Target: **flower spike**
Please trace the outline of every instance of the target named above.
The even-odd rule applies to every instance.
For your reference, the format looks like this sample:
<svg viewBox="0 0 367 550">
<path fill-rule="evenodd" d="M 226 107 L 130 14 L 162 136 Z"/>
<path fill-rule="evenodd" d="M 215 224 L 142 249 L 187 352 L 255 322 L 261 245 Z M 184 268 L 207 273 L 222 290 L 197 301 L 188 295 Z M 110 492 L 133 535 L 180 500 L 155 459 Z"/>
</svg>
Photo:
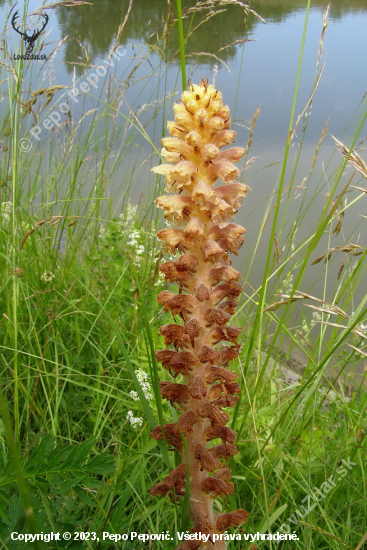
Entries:
<svg viewBox="0 0 367 550">
<path fill-rule="evenodd" d="M 236 299 L 242 291 L 238 281 L 241 274 L 230 266 L 229 252 L 237 254 L 244 241 L 245 228 L 231 222 L 248 190 L 247 186 L 237 181 L 239 170 L 233 163 L 238 162 L 246 151 L 240 147 L 225 148 L 234 141 L 236 134 L 230 127 L 230 109 L 223 104 L 221 93 L 202 79 L 200 85 L 191 85 L 174 106 L 174 120 L 167 123 L 170 136 L 162 139 L 162 156 L 166 163 L 154 168 L 154 172 L 164 176 L 168 195 L 157 198 L 156 203 L 172 226 L 157 232 L 166 250 L 176 254 L 176 259 L 162 264 L 160 268 L 167 281 L 177 283 L 180 290 L 179 294 L 166 290 L 159 294 L 158 301 L 166 311 L 170 310 L 176 323 L 162 326 L 160 330 L 168 349 L 156 351 L 156 357 L 178 382 L 160 382 L 161 395 L 181 412 L 178 422 L 155 427 L 151 435 L 155 440 L 165 440 L 181 454 L 182 462 L 162 481 L 150 489 L 154 496 L 169 494 L 172 499 L 185 494 L 187 483 L 186 476 L 190 474 L 190 512 L 193 525 L 192 531 L 210 534 L 207 542 L 183 543 L 178 549 L 199 548 L 222 550 L 226 549 L 225 540 L 214 540 L 228 528 L 246 522 L 248 513 L 241 509 L 225 513 L 216 512 L 213 508 L 213 499 L 229 497 L 234 489 L 227 460 L 238 452 L 234 442 L 236 433 L 226 426 L 230 416 L 222 408 L 233 407 L 239 398 L 240 386 L 233 380 L 238 376 L 225 367 L 239 354 L 238 337 L 241 329 L 227 326 L 237 304 Z M 217 179 L 223 182 L 214 188 Z"/>
</svg>

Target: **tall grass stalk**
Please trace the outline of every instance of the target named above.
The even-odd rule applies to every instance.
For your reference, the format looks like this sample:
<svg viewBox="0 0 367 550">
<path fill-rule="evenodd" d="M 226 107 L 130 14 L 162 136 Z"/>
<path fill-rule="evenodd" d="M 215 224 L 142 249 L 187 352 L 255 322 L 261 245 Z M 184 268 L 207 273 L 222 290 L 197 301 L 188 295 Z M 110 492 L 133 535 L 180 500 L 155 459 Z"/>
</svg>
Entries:
<svg viewBox="0 0 367 550">
<path fill-rule="evenodd" d="M 180 65 L 182 81 L 182 89 L 185 90 L 187 85 L 186 74 L 185 48 L 184 35 L 183 28 L 182 9 L 181 0 L 176 0 L 177 13 L 178 27 L 179 47 L 180 51 Z"/>
<path fill-rule="evenodd" d="M 18 212 L 17 203 L 19 195 L 18 192 L 18 181 L 19 177 L 18 164 L 18 154 L 20 107 L 20 89 L 23 72 L 22 67 L 24 63 L 20 60 L 14 68 L 14 79 L 10 76 L 8 76 L 10 117 L 12 138 L 11 143 L 11 154 L 12 164 L 11 168 L 12 180 L 12 208 L 11 249 L 11 260 L 8 265 L 8 273 L 12 280 L 11 325 L 13 326 L 9 329 L 13 332 L 14 344 L 13 366 L 14 384 L 14 431 L 15 441 L 18 438 L 20 425 L 19 412 L 19 390 L 18 351 L 18 313 L 19 291 L 19 280 L 14 274 L 14 270 L 17 265 L 19 242 Z"/>
</svg>

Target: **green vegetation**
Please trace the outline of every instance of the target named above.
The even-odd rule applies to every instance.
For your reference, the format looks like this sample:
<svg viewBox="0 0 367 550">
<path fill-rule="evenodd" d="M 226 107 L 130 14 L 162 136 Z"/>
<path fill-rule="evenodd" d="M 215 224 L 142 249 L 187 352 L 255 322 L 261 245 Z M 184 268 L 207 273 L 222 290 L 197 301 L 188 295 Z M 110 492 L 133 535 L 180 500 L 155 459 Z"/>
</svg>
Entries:
<svg viewBox="0 0 367 550">
<path fill-rule="evenodd" d="M 19 549 L 19 542 L 10 540 L 10 532 L 90 531 L 98 533 L 174 533 L 184 526 L 180 504 L 152 497 L 147 490 L 175 465 L 177 458 L 163 443 L 159 444 L 148 435 L 157 424 L 177 420 L 175 409 L 161 400 L 157 381 L 172 378 L 155 362 L 154 351 L 163 347 L 157 328 L 171 319 L 156 303 L 156 294 L 167 286 L 157 270 L 163 255 L 154 233 L 165 224 L 152 201 L 163 190 L 148 169 L 156 164 L 160 137 L 166 133 L 160 118 L 173 101 L 173 91 L 158 86 L 152 74 L 158 72 L 165 83 L 166 63 L 184 52 L 187 33 L 201 32 L 182 2 L 184 22 L 180 35 L 171 3 L 163 14 L 165 24 L 151 49 L 162 54 L 159 65 L 140 77 L 140 64 L 149 65 L 147 52 L 127 62 L 122 75 L 111 67 L 94 96 L 95 108 L 86 113 L 80 99 L 78 117 L 66 114 L 60 127 L 44 132 L 28 154 L 19 149 L 19 141 L 28 136 L 33 124 L 39 124 L 50 114 L 50 104 L 67 97 L 67 90 L 38 83 L 38 64 L 13 60 L 4 43 L 1 71 L 3 101 L 0 131 L 2 153 L 0 183 L 0 386 L 0 541 L 3 549 Z M 367 304 L 365 289 L 367 248 L 347 241 L 344 248 L 332 248 L 331 235 L 339 231 L 344 212 L 358 200 L 365 201 L 363 165 L 356 175 L 344 171 L 348 164 L 356 168 L 355 146 L 365 137 L 363 126 L 367 117 L 367 98 L 359 107 L 353 133 L 331 177 L 306 190 L 299 205 L 293 201 L 309 112 L 312 100 L 299 120 L 295 109 L 310 2 L 307 10 L 288 136 L 284 136 L 285 150 L 279 180 L 262 214 L 262 230 L 243 270 L 244 297 L 235 321 L 243 327 L 241 356 L 234 366 L 244 393 L 231 418 L 239 452 L 230 463 L 237 491 L 228 500 L 228 509 L 244 508 L 251 514 L 241 533 L 274 532 L 286 523 L 300 540 L 280 543 L 283 550 L 361 548 L 367 528 L 366 439 L 366 371 L 349 379 L 346 373 L 365 360 Z M 75 541 L 48 542 L 47 548 L 120 548 L 127 550 L 146 548 L 148 543 Z M 318 259 L 323 267 L 324 295 L 311 296 L 305 282 L 306 266 Z M 246 283 L 265 242 L 267 252 L 262 281 L 255 290 Z M 283 366 L 290 364 L 292 349 L 301 352 L 305 364 L 299 378 L 288 381 Z M 331 262 L 343 254 L 343 264 L 335 288 L 330 286 L 328 276 Z M 136 205 L 133 200 L 135 184 L 145 180 L 147 192 Z M 297 123 L 302 142 L 292 159 L 290 148 Z M 321 213 L 314 228 L 307 225 L 308 213 L 316 206 Z M 151 91 L 151 103 L 139 107 L 139 88 Z M 325 132 L 320 138 L 306 183 L 311 180 Z M 251 542 L 229 543 L 229 548 L 251 549 Z M 136 104 L 128 103 L 135 71 Z M 255 130 L 256 116 L 248 128 L 248 150 Z M 175 544 L 155 541 L 154 548 L 168 550 Z M 278 544 L 258 541 L 259 548 L 276 548 Z M 315 85 L 316 91 L 322 53 L 321 40 Z M 82 74 L 90 70 L 86 50 Z M 146 152 L 146 162 L 140 165 L 138 150 Z M 198 15 L 204 20 L 210 15 L 210 8 Z M 350 466 L 337 474 L 343 460 Z M 117 34 L 122 32 L 126 7 Z M 295 311 L 301 316 L 294 329 Z M 46 548 L 45 543 L 37 542 L 34 548 Z M 300 236 L 300 227 L 306 227 L 306 236 Z M 332 475 L 335 484 L 324 485 Z"/>
</svg>

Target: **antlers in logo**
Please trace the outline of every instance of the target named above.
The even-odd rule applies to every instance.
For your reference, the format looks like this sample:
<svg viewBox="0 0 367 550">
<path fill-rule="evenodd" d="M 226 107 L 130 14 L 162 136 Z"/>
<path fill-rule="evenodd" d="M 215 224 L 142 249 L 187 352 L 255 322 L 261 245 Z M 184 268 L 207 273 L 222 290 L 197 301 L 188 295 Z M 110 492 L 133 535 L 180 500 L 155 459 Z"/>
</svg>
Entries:
<svg viewBox="0 0 367 550">
<path fill-rule="evenodd" d="M 20 27 L 19 25 L 17 29 L 15 26 L 16 21 L 19 16 L 17 10 L 13 16 L 11 23 L 14 29 L 17 33 L 21 35 L 24 41 L 28 44 L 26 52 L 27 55 L 31 54 L 33 50 L 35 42 L 45 28 L 48 22 L 49 18 L 48 14 L 41 14 L 44 19 L 43 27 L 38 31 L 34 30 L 32 35 L 28 36 L 26 32 L 19 31 Z"/>
</svg>

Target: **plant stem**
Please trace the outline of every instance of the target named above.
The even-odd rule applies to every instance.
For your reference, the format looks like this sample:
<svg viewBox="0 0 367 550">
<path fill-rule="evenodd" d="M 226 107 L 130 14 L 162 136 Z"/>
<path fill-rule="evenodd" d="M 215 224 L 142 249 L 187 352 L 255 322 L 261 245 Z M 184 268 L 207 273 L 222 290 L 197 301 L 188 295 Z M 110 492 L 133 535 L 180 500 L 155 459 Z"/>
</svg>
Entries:
<svg viewBox="0 0 367 550">
<path fill-rule="evenodd" d="M 186 90 L 187 83 L 186 79 L 185 56 L 185 47 L 183 31 L 182 12 L 181 0 L 176 0 L 177 11 L 178 23 L 179 41 L 180 53 L 180 65 L 181 69 L 182 85 L 183 91 Z"/>
</svg>

